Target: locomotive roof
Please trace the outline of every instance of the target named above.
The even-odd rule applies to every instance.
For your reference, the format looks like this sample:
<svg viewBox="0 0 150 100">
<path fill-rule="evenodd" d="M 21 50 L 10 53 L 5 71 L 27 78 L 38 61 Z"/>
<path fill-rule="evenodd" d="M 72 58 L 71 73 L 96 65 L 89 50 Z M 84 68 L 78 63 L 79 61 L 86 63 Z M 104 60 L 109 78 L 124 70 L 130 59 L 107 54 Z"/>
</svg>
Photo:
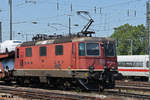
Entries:
<svg viewBox="0 0 150 100">
<path fill-rule="evenodd" d="M 71 38 L 69 37 L 63 37 L 61 38 L 52 39 L 46 40 L 34 41 L 30 41 L 22 43 L 21 46 L 31 46 L 38 45 L 53 44 L 63 43 L 72 42 L 85 42 L 83 41 L 90 42 L 101 42 L 99 41 L 105 42 L 110 41 L 108 42 L 113 42 L 114 40 L 110 38 L 100 37 L 75 37 Z"/>
</svg>

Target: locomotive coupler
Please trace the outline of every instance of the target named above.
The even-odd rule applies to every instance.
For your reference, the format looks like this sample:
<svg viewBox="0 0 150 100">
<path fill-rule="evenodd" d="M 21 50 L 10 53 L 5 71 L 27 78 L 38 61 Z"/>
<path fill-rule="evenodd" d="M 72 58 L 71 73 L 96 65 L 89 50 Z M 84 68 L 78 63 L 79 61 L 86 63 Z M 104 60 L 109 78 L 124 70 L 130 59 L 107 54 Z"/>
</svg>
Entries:
<svg viewBox="0 0 150 100">
<path fill-rule="evenodd" d="M 88 74 L 88 78 L 93 79 L 95 79 L 97 73 L 95 72 L 94 71 L 94 66 L 90 66 L 88 67 L 89 71 Z"/>
<path fill-rule="evenodd" d="M 94 71 L 94 66 L 89 66 L 89 73 L 93 73 Z"/>
</svg>

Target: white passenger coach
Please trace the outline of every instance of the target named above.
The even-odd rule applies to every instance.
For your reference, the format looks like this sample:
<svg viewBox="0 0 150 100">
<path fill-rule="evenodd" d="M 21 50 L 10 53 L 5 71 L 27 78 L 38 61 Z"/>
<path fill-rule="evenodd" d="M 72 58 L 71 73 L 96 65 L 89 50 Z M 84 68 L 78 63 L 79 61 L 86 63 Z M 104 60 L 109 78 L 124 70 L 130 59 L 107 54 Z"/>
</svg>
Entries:
<svg viewBox="0 0 150 100">
<path fill-rule="evenodd" d="M 143 80 L 147 80 L 149 75 L 149 70 L 148 66 L 149 62 L 149 56 L 147 55 L 119 55 L 121 56 L 117 56 L 118 66 L 118 68 L 119 72 L 123 74 L 123 76 L 130 78 L 133 78 L 136 79 L 134 78 L 138 79 L 136 78 Z"/>
<path fill-rule="evenodd" d="M 22 43 L 24 43 L 22 41 L 18 40 L 7 40 L 3 42 L 0 44 L 0 53 L 6 53 L 10 52 L 15 51 L 15 48 Z"/>
</svg>

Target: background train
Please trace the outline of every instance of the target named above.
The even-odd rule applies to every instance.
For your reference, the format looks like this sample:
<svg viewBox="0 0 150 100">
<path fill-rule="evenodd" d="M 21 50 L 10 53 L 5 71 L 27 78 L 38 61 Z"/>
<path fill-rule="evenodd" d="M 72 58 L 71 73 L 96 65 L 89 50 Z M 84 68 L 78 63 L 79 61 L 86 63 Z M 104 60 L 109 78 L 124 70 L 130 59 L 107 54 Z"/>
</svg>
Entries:
<svg viewBox="0 0 150 100">
<path fill-rule="evenodd" d="M 9 57 L 1 59 L 2 62 L 5 62 L 5 64 L 2 63 L 2 68 L 4 68 L 5 75 L 4 80 L 8 82 L 12 81 L 12 80 L 17 82 L 19 84 L 31 84 L 29 83 L 35 84 L 39 83 L 39 82 L 48 84 L 49 85 L 54 85 L 54 87 L 65 88 L 72 87 L 76 87 L 83 88 L 87 90 L 101 90 L 101 91 L 106 88 L 114 88 L 115 84 L 115 80 L 119 77 L 117 65 L 117 60 L 115 44 L 114 40 L 113 40 L 109 38 L 105 38 L 86 36 L 71 36 L 73 37 L 67 36 L 62 37 L 58 36 L 50 36 L 50 38 L 44 41 L 42 37 L 41 39 L 43 40 L 36 40 L 22 43 L 20 46 L 16 47 L 15 53 L 15 57 Z M 14 63 L 14 67 L 11 71 L 10 66 L 6 64 L 13 58 Z"/>
<path fill-rule="evenodd" d="M 149 66 L 149 56 L 147 55 L 119 55 L 121 56 L 117 56 L 118 65 L 118 69 L 121 74 L 122 72 L 122 75 L 126 78 L 130 79 L 135 80 L 147 81 L 149 76 L 149 69 L 148 64 Z"/>
<path fill-rule="evenodd" d="M 15 49 L 19 44 L 24 43 L 20 40 L 7 40 L 1 43 L 0 44 L 0 53 L 6 53 L 10 52 L 15 51 Z"/>
</svg>

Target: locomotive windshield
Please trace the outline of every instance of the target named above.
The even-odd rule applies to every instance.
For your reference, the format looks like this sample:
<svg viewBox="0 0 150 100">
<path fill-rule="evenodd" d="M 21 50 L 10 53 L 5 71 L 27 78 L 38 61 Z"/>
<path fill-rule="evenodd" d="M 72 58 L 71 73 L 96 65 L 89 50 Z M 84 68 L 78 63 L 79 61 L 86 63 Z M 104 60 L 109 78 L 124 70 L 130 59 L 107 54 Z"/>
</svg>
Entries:
<svg viewBox="0 0 150 100">
<path fill-rule="evenodd" d="M 86 46 L 86 51 L 88 56 L 99 56 L 99 43 L 87 43 Z"/>
<path fill-rule="evenodd" d="M 99 47 L 99 43 L 80 43 L 79 46 L 79 56 L 86 56 L 84 55 L 91 56 L 99 56 L 100 54 Z"/>
<path fill-rule="evenodd" d="M 104 55 L 107 56 L 116 56 L 116 53 L 115 44 L 111 43 L 104 43 Z"/>
</svg>

